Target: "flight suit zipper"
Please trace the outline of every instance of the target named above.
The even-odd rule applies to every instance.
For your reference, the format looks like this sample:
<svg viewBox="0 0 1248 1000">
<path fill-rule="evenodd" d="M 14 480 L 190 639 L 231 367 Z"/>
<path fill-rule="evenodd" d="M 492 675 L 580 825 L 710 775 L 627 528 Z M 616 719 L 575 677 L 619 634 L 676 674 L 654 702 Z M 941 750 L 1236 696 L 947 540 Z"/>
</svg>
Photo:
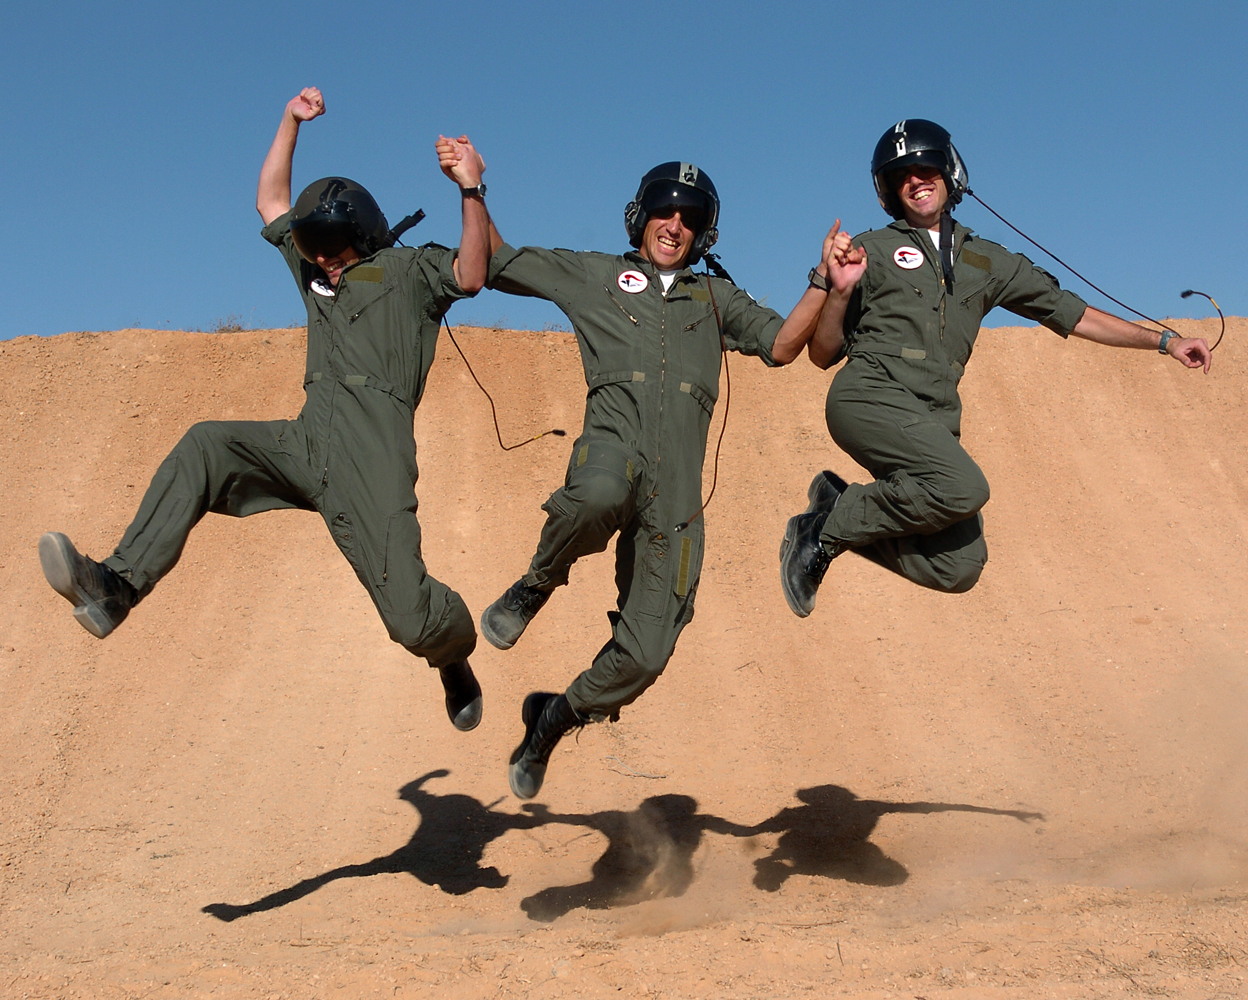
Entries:
<svg viewBox="0 0 1248 1000">
<path fill-rule="evenodd" d="M 664 396 L 666 369 L 666 315 L 667 295 L 661 292 L 662 300 L 660 315 L 660 356 L 658 418 L 654 486 L 651 497 L 658 496 L 661 477 L 662 448 L 664 431 L 663 422 Z"/>
</svg>

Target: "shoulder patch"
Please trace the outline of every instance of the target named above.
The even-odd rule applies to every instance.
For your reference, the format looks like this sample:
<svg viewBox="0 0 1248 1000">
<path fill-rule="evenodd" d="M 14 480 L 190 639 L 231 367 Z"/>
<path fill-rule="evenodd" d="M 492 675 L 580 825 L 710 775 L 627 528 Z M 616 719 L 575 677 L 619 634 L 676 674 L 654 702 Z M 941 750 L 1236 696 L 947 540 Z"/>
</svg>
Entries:
<svg viewBox="0 0 1248 1000">
<path fill-rule="evenodd" d="M 988 272 L 992 271 L 992 262 L 990 258 L 971 251 L 964 248 L 960 255 L 961 260 L 969 265 Z"/>
</svg>

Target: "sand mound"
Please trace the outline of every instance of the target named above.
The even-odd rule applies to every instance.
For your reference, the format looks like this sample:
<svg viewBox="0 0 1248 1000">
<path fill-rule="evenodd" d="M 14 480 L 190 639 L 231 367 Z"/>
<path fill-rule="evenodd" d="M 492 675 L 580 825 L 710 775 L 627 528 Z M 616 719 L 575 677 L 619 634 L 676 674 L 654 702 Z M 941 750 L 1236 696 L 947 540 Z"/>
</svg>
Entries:
<svg viewBox="0 0 1248 1000">
<path fill-rule="evenodd" d="M 862 476 L 830 443 L 821 418 L 828 375 L 803 362 L 778 372 L 734 356 L 732 403 L 696 616 L 664 678 L 616 724 L 593 727 L 558 749 L 540 802 L 527 808 L 509 796 L 503 764 L 519 736 L 518 701 L 531 688 L 564 686 L 604 642 L 613 593 L 610 555 L 584 561 L 513 652 L 480 646 L 473 662 L 487 692 L 483 726 L 464 736 L 446 723 L 436 677 L 390 641 L 317 516 L 294 511 L 202 522 L 174 572 L 106 643 L 88 637 L 42 580 L 34 544 L 42 530 L 63 530 L 96 557 L 116 544 L 159 460 L 195 420 L 293 417 L 302 403 L 302 330 L 210 334 L 135 330 L 0 342 L 6 472 L 1 506 L 0 759 L 10 792 L 0 799 L 0 996 L 710 996 L 1098 996 L 1123 989 L 1177 996 L 1243 995 L 1248 751 L 1244 566 L 1248 564 L 1248 404 L 1242 391 L 1248 322 L 1235 319 L 1208 378 L 1145 352 L 1116 352 L 1031 329 L 985 330 L 964 383 L 964 439 L 990 478 L 989 565 L 977 589 L 958 598 L 922 591 L 853 556 L 836 561 L 810 620 L 791 617 L 778 590 L 776 552 L 783 525 L 818 468 Z M 557 425 L 570 432 L 506 454 L 497 448 L 487 406 L 445 337 L 417 421 L 426 561 L 478 611 L 524 570 L 580 421 L 584 387 L 570 334 L 463 329 L 459 339 L 495 396 L 509 442 Z"/>
</svg>

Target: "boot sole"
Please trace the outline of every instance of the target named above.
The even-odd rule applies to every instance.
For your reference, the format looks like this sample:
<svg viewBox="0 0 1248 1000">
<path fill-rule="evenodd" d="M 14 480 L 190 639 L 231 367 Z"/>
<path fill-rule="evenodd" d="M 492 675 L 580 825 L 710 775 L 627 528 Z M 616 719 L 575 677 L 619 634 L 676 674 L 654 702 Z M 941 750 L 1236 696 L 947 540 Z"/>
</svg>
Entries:
<svg viewBox="0 0 1248 1000">
<path fill-rule="evenodd" d="M 461 732 L 467 732 L 473 730 L 480 724 L 483 714 L 483 697 L 479 695 L 453 715 L 448 705 L 448 714 L 454 727 Z"/>
<path fill-rule="evenodd" d="M 79 554 L 66 535 L 58 532 L 49 532 L 40 537 L 38 548 L 41 565 L 46 580 L 55 591 L 75 606 L 73 613 L 76 620 L 91 634 L 102 639 L 108 636 L 116 626 L 97 604 L 77 586 L 74 580 L 73 565 Z"/>
<path fill-rule="evenodd" d="M 488 617 L 489 607 L 482 614 L 479 624 L 480 631 L 483 637 L 494 647 L 501 650 L 508 650 L 512 648 L 519 637 L 519 634 L 510 643 L 506 641 L 493 631 L 488 622 Z"/>
</svg>

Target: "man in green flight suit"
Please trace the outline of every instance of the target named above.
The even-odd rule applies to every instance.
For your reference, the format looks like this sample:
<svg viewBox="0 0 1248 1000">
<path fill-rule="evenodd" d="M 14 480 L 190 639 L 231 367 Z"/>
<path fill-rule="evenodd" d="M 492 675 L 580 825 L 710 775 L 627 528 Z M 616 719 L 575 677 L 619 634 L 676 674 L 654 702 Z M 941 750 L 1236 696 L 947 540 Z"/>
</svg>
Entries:
<svg viewBox="0 0 1248 1000">
<path fill-rule="evenodd" d="M 877 145 L 871 167 L 879 202 L 895 220 L 890 226 L 858 235 L 849 248 L 837 247 L 830 261 L 830 290 L 809 348 L 810 361 L 824 369 L 847 357 L 828 390 L 826 420 L 835 443 L 875 477 L 869 484 L 848 484 L 829 471 L 818 473 L 808 490 L 808 510 L 789 519 L 781 548 L 781 584 L 790 609 L 801 618 L 810 614 L 830 559 L 850 549 L 923 586 L 956 594 L 974 587 L 987 560 L 980 510 L 990 497 L 986 477 L 959 443 L 961 406 L 957 388 L 985 313 L 998 305 L 1038 322 L 1064 337 L 1073 335 L 1109 346 L 1159 350 L 1190 368 L 1209 370 L 1211 355 L 1206 341 L 1147 329 L 1091 307 L 1026 258 L 979 237 L 952 219 L 951 211 L 967 190 L 967 171 L 946 130 L 931 121 L 910 118 L 887 130 Z"/>
<path fill-rule="evenodd" d="M 338 546 L 370 594 L 391 638 L 439 670 L 449 716 L 457 729 L 472 730 L 481 718 L 482 694 L 467 659 L 477 642 L 472 618 L 460 596 L 425 572 L 414 488 L 417 476 L 412 420 L 434 358 L 440 320 L 454 301 L 477 293 L 487 273 L 490 223 L 483 199 L 482 161 L 465 137 L 437 142 L 441 169 L 463 192 L 463 233 L 459 253 L 441 247 L 395 248 L 404 224 L 392 231 L 371 195 L 352 180 L 331 177 L 312 183 L 291 208 L 291 167 L 300 125 L 325 113 L 323 97 L 317 88 L 306 88 L 288 104 L 260 174 L 256 206 L 265 224 L 263 236 L 281 252 L 296 280 L 308 312 L 306 402 L 297 419 L 260 422 L 203 422 L 192 427 L 159 467 L 133 521 L 112 556 L 98 563 L 78 553 L 65 535 L 51 532 L 39 539 L 42 570 L 53 588 L 75 605 L 75 616 L 90 633 L 104 639 L 177 563 L 191 529 L 207 511 L 241 517 L 282 507 L 320 512 Z"/>
<path fill-rule="evenodd" d="M 574 444 L 564 485 L 543 505 L 548 517 L 528 572 L 487 609 L 481 619 L 482 634 L 497 648 L 510 649 L 579 557 L 604 550 L 615 533 L 618 609 L 609 613 L 612 637 L 564 693 L 534 692 L 521 707 L 527 734 L 510 761 L 509 782 L 515 795 L 529 799 L 539 792 L 551 751 L 565 733 L 588 722 L 614 717 L 659 678 L 682 630 L 692 617 L 703 554 L 702 471 L 709 425 L 717 397 L 723 349 L 756 356 L 769 365 L 785 365 L 802 353 L 827 294 L 812 286 L 786 319 L 762 306 L 725 276 L 696 275 L 691 269 L 718 238 L 719 198 L 708 176 L 690 163 L 668 162 L 648 172 L 625 211 L 626 230 L 635 251 L 623 255 L 502 246 L 491 257 L 488 287 L 551 300 L 570 318 L 577 337 L 589 390 L 582 434 Z M 817 272 L 823 275 L 838 229 L 827 237 Z"/>
</svg>

